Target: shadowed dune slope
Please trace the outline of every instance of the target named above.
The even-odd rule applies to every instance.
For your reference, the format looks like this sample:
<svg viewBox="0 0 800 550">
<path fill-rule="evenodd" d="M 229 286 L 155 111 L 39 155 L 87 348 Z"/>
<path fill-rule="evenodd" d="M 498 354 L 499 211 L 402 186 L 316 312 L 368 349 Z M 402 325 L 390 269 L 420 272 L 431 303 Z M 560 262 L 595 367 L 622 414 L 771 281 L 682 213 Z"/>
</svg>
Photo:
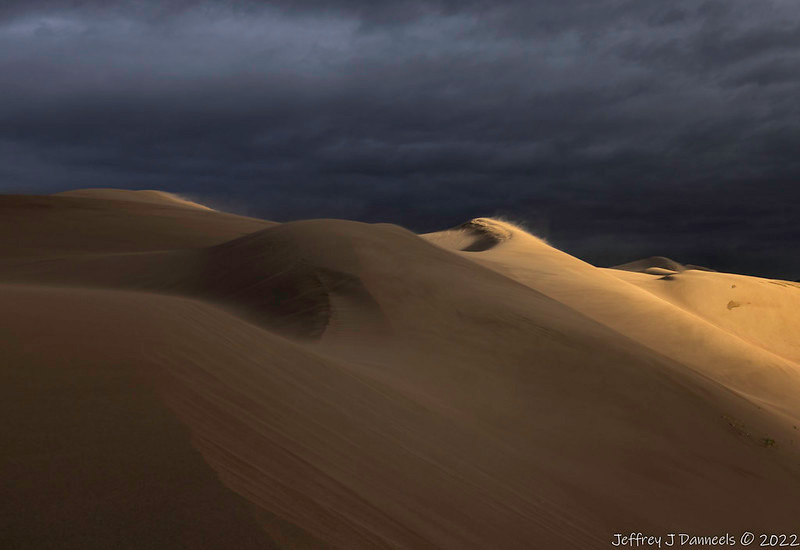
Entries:
<svg viewBox="0 0 800 550">
<path fill-rule="evenodd" d="M 426 239 L 444 248 L 468 252 L 478 252 L 488 250 L 510 238 L 516 228 L 506 223 L 499 223 L 495 220 L 488 218 L 476 218 L 457 227 L 449 230 L 426 234 Z"/>
<path fill-rule="evenodd" d="M 0 435 L 12 468 L 3 483 L 8 500 L 30 499 L 34 508 L 7 507 L 3 512 L 13 523 L 11 546 L 36 548 L 26 533 L 35 526 L 40 540 L 57 540 L 66 524 L 80 517 L 73 539 L 101 549 L 115 540 L 135 540 L 152 519 L 141 511 L 142 503 L 166 495 L 151 512 L 163 521 L 146 542 L 152 547 L 173 548 L 176 537 L 202 537 L 208 524 L 242 538 L 229 547 L 330 548 L 480 549 L 608 548 L 613 533 L 634 531 L 715 533 L 740 529 L 786 531 L 796 526 L 796 496 L 800 487 L 800 370 L 786 351 L 762 337 L 744 337 L 710 313 L 678 302 L 700 300 L 691 293 L 646 288 L 660 276 L 599 269 L 556 250 L 515 226 L 483 217 L 454 230 L 419 236 L 397 226 L 316 219 L 244 230 L 255 221 L 177 207 L 166 217 L 175 221 L 188 212 L 205 217 L 204 238 L 190 239 L 190 226 L 174 225 L 162 247 L 154 247 L 157 227 L 128 251 L 100 232 L 92 244 L 90 226 L 124 228 L 107 221 L 122 202 L 83 199 L 93 205 L 82 219 L 87 232 L 38 242 L 36 258 L 13 252 L 0 263 L 0 300 L 8 304 L 0 324 L 7 347 L 5 406 L 19 428 Z M 54 524 L 43 519 L 65 499 L 79 503 L 74 516 L 61 509 Z M 43 446 L 42 434 L 56 434 L 72 444 Z M 36 474 L 44 469 L 61 489 L 54 493 Z M 77 448 L 90 466 L 75 473 Z M 143 484 L 141 471 L 154 470 L 152 484 Z M 191 542 L 190 548 L 216 547 L 213 535 L 207 544 Z M 258 542 L 250 517 L 268 538 Z M 191 504 L 171 511 L 177 497 Z M 70 399 L 81 405 L 68 415 Z M 185 445 L 189 433 L 197 456 Z M 54 223 L 45 210 L 39 222 Z M 35 384 L 21 373 L 35 372 Z"/>
<path fill-rule="evenodd" d="M 0 259 L 86 253 L 135 252 L 207 246 L 224 242 L 275 224 L 270 222 L 213 211 L 140 202 L 55 196 L 2 195 L 0 199 Z"/>
<path fill-rule="evenodd" d="M 363 326 L 353 327 L 362 330 L 380 328 L 384 322 L 378 306 L 361 281 L 355 264 L 357 243 L 348 234 L 348 228 L 359 224 L 334 220 L 323 220 L 318 222 L 299 222 L 275 226 L 220 245 L 203 248 L 168 250 L 153 252 L 74 254 L 31 258 L 25 257 L 0 260 L 0 281 L 146 291 L 202 298 L 228 307 L 252 321 L 286 335 L 319 339 L 332 320 L 334 299 L 337 305 L 337 328 L 358 318 Z"/>
<path fill-rule="evenodd" d="M 0 460 L 0 547 L 10 549 L 63 548 L 275 548 L 245 501 L 226 488 L 193 445 L 190 432 L 170 411 L 148 372 L 143 371 L 143 356 L 155 342 L 148 335 L 158 327 L 142 313 L 154 301 L 138 295 L 129 296 L 33 287 L 0 286 L 0 340 L 2 348 L 0 398 L 3 426 Z"/>
</svg>

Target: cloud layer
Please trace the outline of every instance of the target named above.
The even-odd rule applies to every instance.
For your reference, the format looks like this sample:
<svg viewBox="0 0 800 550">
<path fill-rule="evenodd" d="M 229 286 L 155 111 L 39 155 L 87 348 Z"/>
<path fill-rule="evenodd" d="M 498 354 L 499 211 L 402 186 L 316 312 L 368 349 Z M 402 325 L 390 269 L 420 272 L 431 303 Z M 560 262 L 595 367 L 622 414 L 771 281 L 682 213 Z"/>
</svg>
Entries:
<svg viewBox="0 0 800 550">
<path fill-rule="evenodd" d="M 156 2 L 4 2 L 0 11 L 0 191 L 43 192 L 87 186 L 156 187 L 202 196 L 272 219 L 330 216 L 397 222 L 421 231 L 457 223 L 471 216 L 501 213 L 523 221 L 567 250 L 597 263 L 623 262 L 639 255 L 665 254 L 690 263 L 710 263 L 718 268 L 799 278 L 800 160 L 800 71 L 800 8 L 790 0 L 673 1 L 667 4 L 624 0 L 567 0 L 535 2 L 413 1 L 386 3 L 336 0 L 325 2 L 177 2 L 166 9 Z"/>
</svg>

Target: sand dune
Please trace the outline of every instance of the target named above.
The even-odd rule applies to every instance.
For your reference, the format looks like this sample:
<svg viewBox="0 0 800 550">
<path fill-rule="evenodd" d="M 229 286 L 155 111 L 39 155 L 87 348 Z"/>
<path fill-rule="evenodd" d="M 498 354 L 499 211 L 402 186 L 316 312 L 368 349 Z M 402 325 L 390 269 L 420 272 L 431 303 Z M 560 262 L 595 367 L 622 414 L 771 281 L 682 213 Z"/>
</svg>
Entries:
<svg viewBox="0 0 800 550">
<path fill-rule="evenodd" d="M 475 260 L 551 297 L 649 348 L 723 384 L 728 388 L 749 397 L 760 405 L 773 407 L 795 419 L 800 412 L 800 406 L 793 398 L 800 390 L 800 368 L 791 359 L 775 353 L 775 349 L 752 343 L 761 334 L 763 339 L 769 331 L 759 326 L 759 316 L 740 323 L 740 330 L 731 331 L 715 324 L 697 313 L 667 300 L 660 295 L 630 282 L 660 278 L 666 284 L 676 276 L 658 276 L 597 268 L 555 249 L 538 239 L 507 224 L 496 222 L 504 231 L 513 231 L 513 237 L 492 249 L 479 253 L 464 253 Z M 787 347 L 792 348 L 791 323 L 780 329 L 784 320 L 779 314 L 771 324 L 779 333 L 770 338 L 782 342 L 780 351 Z M 689 277 L 720 281 L 732 275 L 687 271 L 681 278 Z M 701 298 L 698 294 L 699 303 L 695 309 L 712 311 L 715 307 L 714 295 Z M 771 284 L 774 299 L 781 285 Z M 441 238 L 433 234 L 425 237 L 434 241 Z M 745 332 L 749 333 L 747 340 L 740 336 Z M 721 303 L 727 309 L 729 299 Z"/>
<path fill-rule="evenodd" d="M 715 271 L 709 268 L 688 264 L 685 265 L 668 258 L 661 256 L 655 256 L 612 267 L 618 270 L 638 272 L 644 272 L 652 274 L 667 274 L 663 272 L 682 272 L 688 270 Z"/>
<path fill-rule="evenodd" d="M 270 226 L 271 222 L 206 210 L 170 207 L 143 202 L 79 198 L 63 196 L 0 195 L 0 258 L 61 256 L 84 253 L 136 252 L 201 247 L 224 242 Z"/>
<path fill-rule="evenodd" d="M 762 348 L 800 364 L 800 339 L 794 335 L 800 334 L 800 284 L 793 282 L 766 279 L 723 273 L 711 273 L 692 270 L 683 273 L 660 277 L 615 274 L 622 278 L 685 310 L 689 311 L 720 328 Z"/>
<path fill-rule="evenodd" d="M 148 203 L 149 204 L 176 207 L 183 207 L 204 210 L 212 210 L 204 205 L 184 199 L 177 195 L 170 193 L 157 190 L 133 190 L 98 188 L 90 188 L 86 189 L 71 190 L 55 194 L 54 196 L 60 196 L 107 200 L 117 200 Z"/>
<path fill-rule="evenodd" d="M 397 226 L 319 219 L 277 224 L 172 204 L 73 197 L 3 197 L 0 273 L 4 407 L 14 429 L 3 433 L 4 518 L 8 547 L 375 548 L 609 548 L 613 533 L 630 531 L 715 533 L 796 529 L 796 500 L 800 484 L 800 357 L 796 341 L 799 288 L 791 283 L 652 265 L 637 271 L 599 269 L 557 250 L 511 224 L 482 217 L 452 230 L 419 236 Z M 25 224 L 18 236 L 9 219 Z"/>
</svg>

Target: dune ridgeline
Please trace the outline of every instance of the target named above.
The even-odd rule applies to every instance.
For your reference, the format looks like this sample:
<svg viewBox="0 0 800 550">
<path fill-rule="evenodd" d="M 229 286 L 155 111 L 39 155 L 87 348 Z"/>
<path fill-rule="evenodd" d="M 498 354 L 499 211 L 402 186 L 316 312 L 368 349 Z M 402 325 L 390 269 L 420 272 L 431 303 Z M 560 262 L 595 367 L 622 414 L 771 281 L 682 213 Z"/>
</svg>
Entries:
<svg viewBox="0 0 800 550">
<path fill-rule="evenodd" d="M 165 193 L 85 189 L 53 196 L 0 196 L 0 333 L 4 430 L 0 436 L 2 484 L 0 546 L 6 548 L 222 548 L 576 549 L 611 548 L 613 533 L 797 532 L 800 482 L 800 284 L 714 272 L 655 257 L 611 270 L 594 267 L 505 222 L 481 218 L 442 232 L 418 235 L 397 226 L 326 219 L 277 223 L 222 213 Z"/>
</svg>

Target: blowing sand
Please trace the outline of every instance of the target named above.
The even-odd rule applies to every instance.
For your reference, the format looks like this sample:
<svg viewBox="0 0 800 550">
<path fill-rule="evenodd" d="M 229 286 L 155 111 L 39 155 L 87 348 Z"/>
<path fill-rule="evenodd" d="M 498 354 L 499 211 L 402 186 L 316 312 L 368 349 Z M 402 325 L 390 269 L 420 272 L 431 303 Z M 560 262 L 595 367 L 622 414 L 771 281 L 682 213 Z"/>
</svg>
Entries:
<svg viewBox="0 0 800 550">
<path fill-rule="evenodd" d="M 0 196 L 0 329 L 2 393 L 0 548 L 374 548 L 439 549 L 610 548 L 614 533 L 797 532 L 800 485 L 800 285 L 645 261 L 625 270 L 597 268 L 557 250 L 509 223 L 483 218 L 450 230 L 420 236 L 392 225 L 321 219 L 278 224 L 222 213 L 151 194 L 86 190 L 52 197 Z"/>
</svg>

